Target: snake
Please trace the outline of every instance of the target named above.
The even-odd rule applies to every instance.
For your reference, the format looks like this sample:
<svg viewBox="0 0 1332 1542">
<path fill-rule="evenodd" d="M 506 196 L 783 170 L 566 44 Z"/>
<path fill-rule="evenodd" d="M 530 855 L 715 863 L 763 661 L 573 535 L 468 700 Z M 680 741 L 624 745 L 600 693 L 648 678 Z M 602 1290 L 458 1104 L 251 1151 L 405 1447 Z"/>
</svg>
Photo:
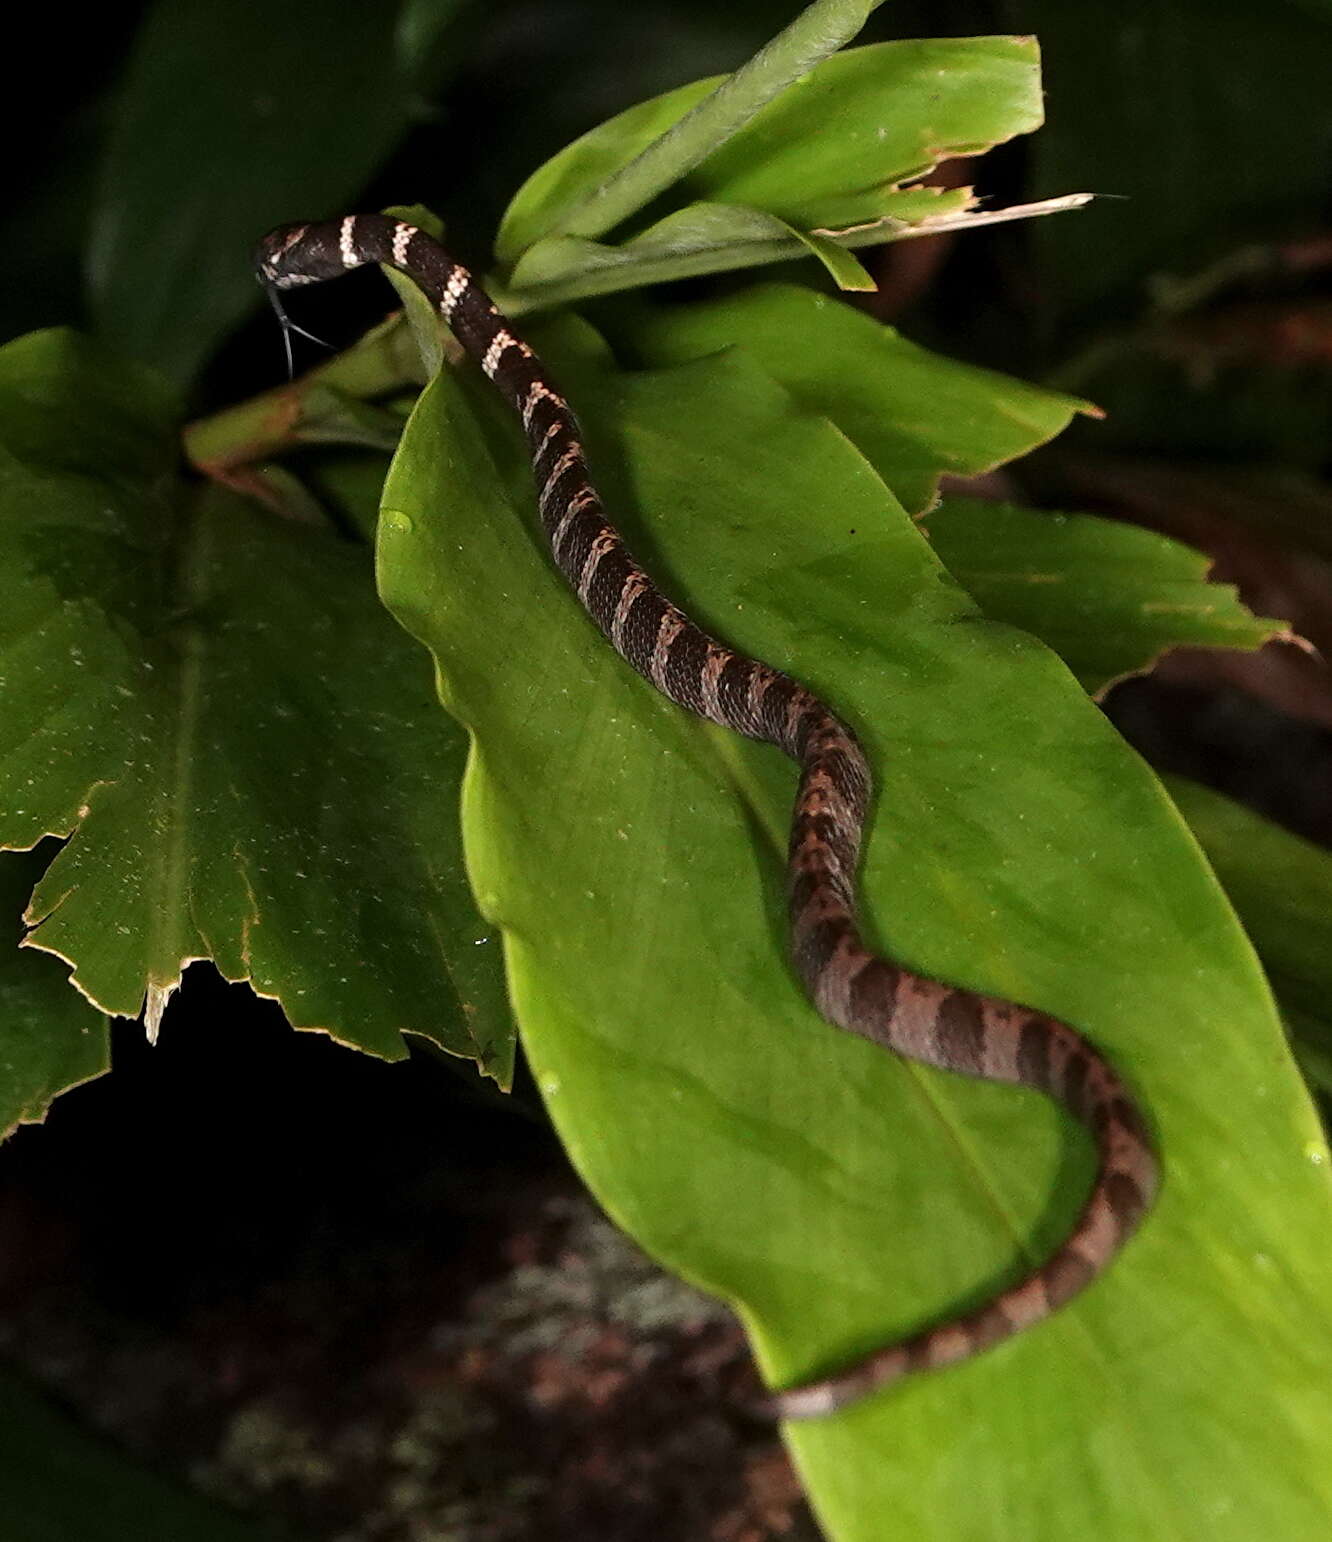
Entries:
<svg viewBox="0 0 1332 1542">
<path fill-rule="evenodd" d="M 390 265 L 413 281 L 517 416 L 529 451 L 540 519 L 554 560 L 594 624 L 624 661 L 680 708 L 746 737 L 778 746 L 800 768 L 788 839 L 787 881 L 790 957 L 805 994 L 825 1021 L 909 1060 L 973 1077 L 1034 1088 L 1055 1100 L 1089 1131 L 1097 1152 L 1096 1176 L 1070 1231 L 1046 1259 L 975 1307 L 901 1337 L 842 1368 L 774 1393 L 771 1410 L 782 1420 L 829 1415 L 908 1375 L 960 1362 L 1048 1317 L 1105 1271 L 1154 1201 L 1160 1174 L 1154 1143 L 1137 1104 L 1108 1060 L 1074 1028 L 1040 1010 L 926 977 L 875 953 L 862 938 L 856 911 L 857 866 L 873 786 L 867 759 L 853 730 L 794 676 L 734 650 L 696 625 L 636 561 L 608 516 L 591 477 L 577 419 L 545 367 L 469 272 L 429 232 L 389 215 L 371 213 L 281 226 L 264 237 L 255 251 L 255 272 L 282 317 L 279 292 L 337 277 L 366 264 Z"/>
</svg>

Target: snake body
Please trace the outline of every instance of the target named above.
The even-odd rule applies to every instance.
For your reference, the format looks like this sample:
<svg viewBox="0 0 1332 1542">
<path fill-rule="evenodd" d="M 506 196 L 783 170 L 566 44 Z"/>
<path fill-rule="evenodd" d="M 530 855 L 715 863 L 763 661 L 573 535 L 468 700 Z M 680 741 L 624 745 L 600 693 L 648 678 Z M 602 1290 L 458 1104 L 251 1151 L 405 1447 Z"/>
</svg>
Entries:
<svg viewBox="0 0 1332 1542">
<path fill-rule="evenodd" d="M 853 732 L 819 699 L 789 675 L 729 648 L 697 627 L 637 564 L 607 516 L 591 479 L 576 420 L 543 366 L 470 275 L 429 234 L 386 215 L 370 214 L 279 228 L 262 240 L 256 254 L 257 274 L 270 293 L 339 276 L 364 264 L 389 264 L 414 280 L 521 420 L 531 457 L 540 513 L 554 560 L 611 646 L 656 689 L 688 711 L 749 737 L 778 745 L 801 770 L 790 830 L 788 879 L 791 950 L 796 972 L 814 1006 L 827 1021 L 914 1061 L 986 1079 L 1023 1084 L 1051 1095 L 1089 1128 L 1100 1158 L 1094 1184 L 1071 1231 L 1050 1258 L 976 1308 L 898 1340 L 843 1370 L 776 1394 L 775 1409 L 784 1418 L 806 1418 L 840 1408 L 908 1373 L 960 1361 L 1046 1317 L 1095 1278 L 1116 1254 L 1152 1202 L 1159 1178 L 1144 1122 L 1114 1069 L 1075 1029 L 1039 1011 L 921 977 L 869 951 L 858 932 L 854 901 L 855 875 L 871 785 L 867 762 Z"/>
</svg>

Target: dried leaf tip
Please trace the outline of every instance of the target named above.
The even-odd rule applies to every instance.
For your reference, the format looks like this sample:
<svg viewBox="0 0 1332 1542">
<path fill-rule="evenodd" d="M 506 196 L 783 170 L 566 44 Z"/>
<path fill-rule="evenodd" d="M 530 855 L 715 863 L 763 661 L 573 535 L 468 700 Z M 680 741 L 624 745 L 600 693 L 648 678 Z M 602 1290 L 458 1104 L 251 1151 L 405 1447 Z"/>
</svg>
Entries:
<svg viewBox="0 0 1332 1542">
<path fill-rule="evenodd" d="M 155 1045 L 158 1039 L 161 1022 L 167 1005 L 178 988 L 178 982 L 165 985 L 150 983 L 146 993 L 144 1011 L 144 1025 L 146 1037 L 150 1044 Z"/>
</svg>

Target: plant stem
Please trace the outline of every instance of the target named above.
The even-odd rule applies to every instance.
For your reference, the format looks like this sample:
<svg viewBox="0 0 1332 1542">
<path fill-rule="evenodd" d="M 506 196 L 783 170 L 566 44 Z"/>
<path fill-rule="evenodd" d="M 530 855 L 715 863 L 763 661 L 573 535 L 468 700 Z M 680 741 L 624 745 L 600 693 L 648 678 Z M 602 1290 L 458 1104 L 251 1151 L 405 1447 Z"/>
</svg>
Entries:
<svg viewBox="0 0 1332 1542">
<path fill-rule="evenodd" d="M 332 389 L 346 397 L 366 401 L 423 383 L 420 357 L 408 328 L 396 312 L 348 349 L 294 381 L 261 394 L 187 426 L 183 433 L 183 450 L 189 463 L 208 477 L 232 486 L 243 480 L 250 491 L 244 468 L 275 457 L 302 441 L 308 401 L 312 394 Z"/>
</svg>

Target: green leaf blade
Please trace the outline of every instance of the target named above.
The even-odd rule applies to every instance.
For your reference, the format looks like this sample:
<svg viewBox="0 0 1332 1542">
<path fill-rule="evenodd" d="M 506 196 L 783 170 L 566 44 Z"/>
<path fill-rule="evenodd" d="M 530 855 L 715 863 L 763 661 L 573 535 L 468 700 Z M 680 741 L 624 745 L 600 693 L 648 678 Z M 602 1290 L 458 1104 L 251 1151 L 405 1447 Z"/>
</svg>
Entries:
<svg viewBox="0 0 1332 1542">
<path fill-rule="evenodd" d="M 1005 140 L 1034 131 L 1043 123 L 1039 50 L 1033 37 L 1000 37 L 916 40 L 868 45 L 832 57 L 800 81 L 689 177 L 685 186 L 693 197 L 739 202 L 768 209 L 792 223 L 811 228 L 836 222 L 848 212 L 837 200 L 860 190 L 885 190 L 924 173 L 944 159 L 980 153 Z"/>
<path fill-rule="evenodd" d="M 1290 633 L 1285 622 L 1256 616 L 1241 602 L 1234 586 L 1207 581 L 1212 559 L 1165 536 L 1123 523 L 1089 515 L 1053 513 L 974 499 L 949 497 L 926 517 L 925 528 L 943 564 L 989 617 L 1033 633 L 1063 658 L 1089 693 L 1098 694 L 1119 678 L 1148 669 L 1161 654 L 1177 646 L 1226 647 L 1250 652 Z"/>
<path fill-rule="evenodd" d="M 768 284 L 719 300 L 640 312 L 625 337 L 637 356 L 654 365 L 683 362 L 731 347 L 742 348 L 805 407 L 829 417 L 867 457 L 908 511 L 918 515 L 933 503 L 941 474 L 972 476 L 1019 457 L 1059 433 L 1085 404 L 1076 398 L 935 355 L 849 307 L 795 286 Z"/>
</svg>

